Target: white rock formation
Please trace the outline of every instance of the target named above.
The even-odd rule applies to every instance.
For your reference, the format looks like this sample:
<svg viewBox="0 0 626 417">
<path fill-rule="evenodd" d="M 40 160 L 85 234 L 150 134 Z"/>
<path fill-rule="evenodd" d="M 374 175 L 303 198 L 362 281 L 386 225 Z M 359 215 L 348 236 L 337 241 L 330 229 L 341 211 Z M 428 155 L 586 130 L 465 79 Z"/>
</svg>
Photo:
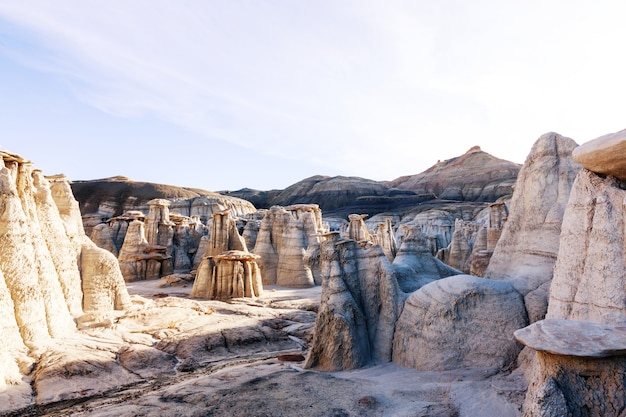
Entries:
<svg viewBox="0 0 626 417">
<path fill-rule="evenodd" d="M 513 362 L 521 350 L 521 346 L 513 337 L 513 332 L 527 325 L 527 318 L 522 297 L 510 283 L 479 278 L 467 275 L 459 275 L 436 281 L 421 288 L 410 295 L 396 324 L 393 345 L 393 361 L 401 365 L 422 370 L 445 370 L 466 367 L 505 367 Z"/>
<path fill-rule="evenodd" d="M 559 238 L 561 231 L 561 223 L 572 185 L 581 166 L 571 160 L 571 152 L 577 145 L 573 140 L 554 133 L 547 133 L 540 137 L 533 146 L 519 174 L 511 202 L 509 215 L 484 277 L 510 281 L 521 294 L 526 297 L 526 304 L 531 323 L 544 317 L 547 307 L 547 295 L 559 247 Z"/>
<path fill-rule="evenodd" d="M 596 169 L 597 173 L 584 169 L 579 172 L 571 190 L 562 223 L 558 255 L 551 284 L 548 311 L 545 319 L 514 333 L 519 340 L 536 351 L 536 361 L 526 373 L 530 382 L 523 408 L 523 416 L 620 416 L 626 408 L 625 385 L 626 377 L 626 233 L 626 181 L 615 177 L 626 172 L 626 160 L 623 156 L 626 144 L 623 131 L 592 141 L 574 157 L 586 167 Z"/>
<path fill-rule="evenodd" d="M 322 223 L 321 212 L 317 205 L 309 204 L 303 204 L 285 207 L 274 206 L 264 215 L 253 252 L 261 257 L 259 261 L 264 285 L 277 285 L 289 287 L 307 287 L 315 285 L 315 280 L 313 272 L 307 262 L 310 256 L 306 254 L 308 249 L 319 244 L 318 234 L 326 231 Z"/>
<path fill-rule="evenodd" d="M 167 249 L 165 246 L 151 245 L 147 240 L 145 236 L 145 227 L 143 222 L 136 220 L 129 225 L 124 242 L 119 254 L 118 259 L 120 269 L 125 281 L 129 282 L 150 279 L 156 279 L 160 277 L 161 263 L 169 258 L 166 254 Z"/>
<path fill-rule="evenodd" d="M 231 250 L 218 255 L 207 257 L 205 262 L 201 263 L 201 268 L 198 273 L 190 296 L 198 298 L 224 300 L 245 297 L 252 298 L 260 296 L 263 292 L 261 273 L 256 261 L 260 257 L 245 251 Z"/>
<path fill-rule="evenodd" d="M 22 374 L 30 373 L 30 365 L 45 351 L 54 347 L 55 341 L 67 336 L 73 336 L 76 329 L 74 320 L 89 310 L 105 312 L 126 307 L 130 302 L 114 256 L 98 247 L 85 236 L 77 205 L 71 194 L 67 180 L 59 176 L 51 178 L 52 184 L 28 161 L 11 153 L 0 151 L 0 315 L 2 319 L 0 326 L 0 390 L 8 384 L 22 384 Z M 89 252 L 96 253 L 85 266 L 79 260 Z M 106 259 L 111 267 L 102 269 Z M 97 292 L 92 286 L 98 282 Z"/>
</svg>

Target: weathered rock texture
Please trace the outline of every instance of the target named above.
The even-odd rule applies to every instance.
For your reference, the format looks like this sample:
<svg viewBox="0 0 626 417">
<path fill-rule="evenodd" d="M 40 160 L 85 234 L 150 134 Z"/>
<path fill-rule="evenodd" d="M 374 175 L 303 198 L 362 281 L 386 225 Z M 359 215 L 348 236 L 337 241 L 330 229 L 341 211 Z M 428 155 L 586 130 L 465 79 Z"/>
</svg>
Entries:
<svg viewBox="0 0 626 417">
<path fill-rule="evenodd" d="M 626 326 L 604 324 L 558 319 L 547 319 L 515 332 L 515 336 L 526 345 L 537 351 L 537 357 L 524 405 L 524 417 L 544 417 L 569 416 L 574 417 L 605 416 L 616 417 L 621 416 L 626 408 L 626 398 L 624 394 L 626 387 Z"/>
<path fill-rule="evenodd" d="M 29 372 L 29 366 L 44 350 L 53 345 L 55 339 L 72 335 L 76 329 L 74 318 L 83 314 L 83 310 L 110 311 L 114 308 L 122 308 L 130 301 L 124 287 L 118 287 L 119 268 L 113 255 L 96 247 L 85 235 L 79 213 L 74 210 L 77 205 L 71 194 L 66 193 L 70 186 L 63 177 L 55 177 L 52 184 L 28 161 L 14 154 L 0 151 L 0 313 L 3 321 L 0 327 L 0 387 L 21 383 L 21 374 Z M 81 268 L 80 258 L 91 248 L 108 253 L 114 264 L 115 269 L 97 277 L 90 271 Z M 101 281 L 99 294 L 93 293 L 89 286 L 97 279 Z M 118 302 L 114 305 L 92 304 L 93 300 L 114 300 Z M 91 264 L 95 267 L 101 266 L 103 257 L 98 255 Z"/>
<path fill-rule="evenodd" d="M 108 225 L 104 223 L 100 223 L 93 227 L 91 232 L 90 239 L 99 247 L 107 250 L 117 257 L 119 252 L 113 241 L 113 239 Z"/>
<path fill-rule="evenodd" d="M 512 188 L 520 168 L 517 164 L 493 157 L 476 146 L 468 150 L 464 155 L 440 162 L 418 175 L 401 177 L 387 183 L 388 186 L 404 190 L 409 190 L 419 194 L 433 194 L 438 198 L 444 200 L 477 201 L 494 201 L 501 197 L 512 193 Z"/>
<path fill-rule="evenodd" d="M 527 325 L 527 318 L 522 297 L 510 283 L 484 279 L 466 275 L 459 275 L 436 281 L 421 288 L 410 295 L 405 304 L 401 315 L 396 325 L 393 344 L 393 361 L 401 365 L 422 370 L 445 370 L 463 367 L 506 367 L 513 362 L 521 350 L 521 346 L 513 337 L 513 332 Z"/>
<path fill-rule="evenodd" d="M 425 285 L 433 281 L 446 277 L 461 274 L 461 271 L 454 269 L 433 256 L 429 250 L 426 238 L 419 229 L 415 230 L 407 226 L 401 226 L 404 230 L 404 236 L 400 247 L 393 261 L 394 268 L 398 283 L 404 292 L 412 292 Z"/>
<path fill-rule="evenodd" d="M 313 253 L 315 248 L 319 243 L 319 234 L 325 232 L 326 228 L 322 222 L 322 213 L 317 205 L 303 204 L 285 207 L 274 206 L 265 214 L 260 227 L 253 252 L 261 257 L 259 261 L 264 285 L 276 285 L 290 287 L 305 287 L 315 285 L 316 279 L 308 261 L 310 257 L 307 252 Z"/>
<path fill-rule="evenodd" d="M 537 352 L 537 361 L 528 373 L 530 382 L 524 405 L 524 416 L 622 416 L 626 407 L 625 387 L 626 375 L 626 289 L 624 285 L 626 274 L 626 181 L 611 176 L 603 177 L 608 172 L 618 174 L 620 164 L 611 152 L 603 153 L 608 149 L 619 150 L 619 141 L 596 153 L 594 144 L 576 157 L 588 167 L 594 167 L 602 172 L 596 173 L 584 169 L 579 172 L 573 185 L 563 219 L 558 254 L 550 290 L 550 298 L 546 319 L 516 332 L 516 338 Z M 600 149 L 622 133 L 600 138 Z M 622 168 L 626 163 L 620 154 Z M 604 170 L 603 157 L 609 170 Z"/>
<path fill-rule="evenodd" d="M 206 261 L 202 263 L 192 290 L 192 296 L 198 298 L 225 300 L 243 297 L 253 298 L 261 295 L 263 291 L 261 273 L 256 261 L 259 257 L 248 252 L 233 250 L 218 255 L 207 257 Z"/>
<path fill-rule="evenodd" d="M 573 159 L 587 169 L 593 172 L 603 175 L 613 176 L 622 180 L 626 180 L 626 164 L 624 156 L 626 153 L 626 129 L 618 132 L 606 135 L 585 143 L 576 149 L 572 154 Z"/>
<path fill-rule="evenodd" d="M 626 182 L 611 177 L 603 178 L 587 170 L 582 170 L 576 178 L 567 207 L 563 222 L 558 259 L 555 266 L 547 317 L 596 322 L 626 324 L 626 241 Z"/>
<path fill-rule="evenodd" d="M 79 202 L 83 214 L 99 213 L 109 218 L 119 216 L 128 211 L 137 210 L 148 213 L 149 209 L 149 201 L 156 199 L 165 199 L 170 200 L 171 204 L 170 208 L 185 216 L 198 216 L 203 223 L 210 222 L 211 218 L 213 205 L 217 204 L 227 207 L 234 216 L 243 215 L 256 211 L 255 207 L 247 201 L 237 198 L 225 196 L 209 191 L 191 188 L 133 181 L 125 177 L 119 176 L 105 179 L 86 181 L 73 181 L 71 185 L 74 194 Z"/>
<path fill-rule="evenodd" d="M 365 244 L 364 248 L 357 241 L 342 239 L 337 232 L 326 235 L 325 242 L 320 243 L 320 253 L 321 273 L 323 278 L 321 304 L 315 326 L 315 331 L 311 347 L 304 367 L 330 371 L 354 369 L 362 367 L 373 359 L 386 362 L 391 361 L 391 346 L 395 323 L 402 309 L 404 297 L 396 281 L 391 264 L 378 245 Z"/>
<path fill-rule="evenodd" d="M 561 231 L 561 223 L 572 185 L 581 166 L 571 160 L 572 150 L 577 146 L 574 141 L 554 133 L 547 133 L 539 138 L 533 146 L 519 174 L 511 202 L 509 215 L 484 277 L 510 281 L 521 294 L 527 298 L 526 304 L 531 322 L 543 318 L 547 308 L 547 295 L 559 247 L 559 238 Z"/>
<path fill-rule="evenodd" d="M 119 253 L 118 260 L 121 271 L 125 281 L 129 282 L 150 279 L 158 279 L 161 275 L 161 263 L 170 258 L 166 253 L 168 247 L 150 244 L 146 238 L 145 233 L 145 226 L 143 222 L 136 220 L 129 225 L 123 245 Z"/>
<path fill-rule="evenodd" d="M 262 294 L 262 284 L 261 271 L 257 263 L 259 256 L 248 252 L 244 239 L 240 236 L 234 219 L 232 219 L 228 210 L 213 213 L 212 231 L 206 244 L 203 256 L 197 270 L 196 277 L 191 293 L 191 297 L 224 300 L 237 297 L 255 297 Z"/>
</svg>

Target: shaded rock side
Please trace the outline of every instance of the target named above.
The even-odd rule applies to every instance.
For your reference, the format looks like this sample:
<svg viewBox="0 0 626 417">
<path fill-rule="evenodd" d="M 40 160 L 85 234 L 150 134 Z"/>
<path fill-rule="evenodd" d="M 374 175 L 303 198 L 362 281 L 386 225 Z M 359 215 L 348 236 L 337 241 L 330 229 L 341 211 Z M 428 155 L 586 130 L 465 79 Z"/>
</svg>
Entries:
<svg viewBox="0 0 626 417">
<path fill-rule="evenodd" d="M 510 283 L 479 278 L 467 275 L 459 275 L 434 282 L 423 287 L 411 294 L 405 304 L 401 315 L 396 325 L 393 346 L 393 362 L 405 366 L 421 370 L 446 370 L 464 367 L 505 367 L 513 362 L 521 350 L 521 346 L 513 337 L 513 332 L 525 326 L 528 322 L 522 297 Z"/>
<path fill-rule="evenodd" d="M 462 274 L 462 272 L 446 264 L 433 256 L 428 247 L 427 239 L 419 229 L 415 229 L 407 226 L 401 226 L 404 230 L 404 236 L 400 247 L 393 261 L 393 265 L 399 286 L 404 292 L 408 293 L 412 292 L 429 283 L 447 277 Z"/>
<path fill-rule="evenodd" d="M 512 162 L 497 158 L 483 151 L 477 146 L 468 150 L 464 155 L 437 163 L 422 173 L 416 175 L 400 177 L 385 184 L 390 187 L 412 191 L 418 194 L 432 194 L 438 198 L 444 200 L 475 201 L 494 201 L 503 196 L 511 194 L 520 166 Z"/>
<path fill-rule="evenodd" d="M 626 289 L 623 284 L 626 280 L 626 182 L 612 177 L 603 178 L 587 170 L 582 170 L 577 177 L 572 190 L 563 221 L 558 257 L 554 271 L 547 317 L 586 321 L 602 323 L 626 324 Z"/>
<path fill-rule="evenodd" d="M 493 279 L 510 281 L 524 297 L 552 279 L 552 272 L 557 256 L 563 216 L 573 182 L 581 166 L 571 160 L 571 152 L 577 145 L 573 140 L 554 133 L 548 133 L 541 136 L 534 144 L 519 174 L 510 206 L 508 218 L 484 276 Z M 544 317 L 547 307 L 547 298 L 535 309 L 529 310 L 529 316 L 532 322 Z"/>
<path fill-rule="evenodd" d="M 320 256 L 323 281 L 320 309 L 316 322 L 312 345 L 304 367 L 330 371 L 356 369 L 364 366 L 373 359 L 387 362 L 391 360 L 391 347 L 394 325 L 402 309 L 404 298 L 395 279 L 392 267 L 379 245 L 367 245 L 364 249 L 356 241 L 343 239 L 336 233 L 328 236 L 327 241 L 320 243 Z"/>
</svg>

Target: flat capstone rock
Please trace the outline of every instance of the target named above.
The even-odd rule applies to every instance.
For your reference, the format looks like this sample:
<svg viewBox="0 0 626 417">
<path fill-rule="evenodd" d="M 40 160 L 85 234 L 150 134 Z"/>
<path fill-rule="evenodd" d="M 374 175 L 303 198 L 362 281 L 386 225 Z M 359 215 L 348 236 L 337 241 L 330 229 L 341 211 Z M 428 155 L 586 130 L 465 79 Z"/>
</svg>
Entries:
<svg viewBox="0 0 626 417">
<path fill-rule="evenodd" d="M 612 324 L 604 324 L 561 319 L 544 319 L 514 332 L 515 338 L 521 343 L 537 351 L 546 352 L 557 355 L 596 358 L 602 358 L 616 356 L 626 356 L 626 325 Z"/>
</svg>

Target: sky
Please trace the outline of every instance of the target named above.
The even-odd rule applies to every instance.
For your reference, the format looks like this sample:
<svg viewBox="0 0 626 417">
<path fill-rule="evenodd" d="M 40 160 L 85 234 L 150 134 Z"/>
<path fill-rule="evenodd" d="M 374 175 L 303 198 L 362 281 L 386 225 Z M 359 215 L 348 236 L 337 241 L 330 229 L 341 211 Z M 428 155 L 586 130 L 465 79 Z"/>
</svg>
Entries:
<svg viewBox="0 0 626 417">
<path fill-rule="evenodd" d="M 537 0 L 513 1 L 489 0 L 270 0 L 131 0 L 0 0 L 0 148 L 22 155 L 48 175 L 64 173 L 74 181 L 125 175 L 130 179 L 214 190 L 281 189 L 312 175 L 355 176 L 381 181 L 419 173 L 439 161 L 461 155 L 475 145 L 495 156 L 522 164 L 537 137 L 552 130 L 581 143 L 625 128 L 623 99 L 626 95 L 626 57 L 624 53 L 626 1 Z"/>
</svg>

